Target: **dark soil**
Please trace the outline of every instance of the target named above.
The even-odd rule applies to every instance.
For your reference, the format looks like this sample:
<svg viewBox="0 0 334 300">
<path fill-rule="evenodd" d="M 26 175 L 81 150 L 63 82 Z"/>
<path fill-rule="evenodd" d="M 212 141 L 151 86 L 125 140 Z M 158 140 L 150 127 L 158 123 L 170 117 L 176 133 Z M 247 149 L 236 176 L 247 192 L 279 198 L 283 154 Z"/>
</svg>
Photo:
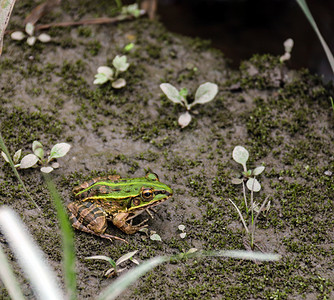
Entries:
<svg viewBox="0 0 334 300">
<path fill-rule="evenodd" d="M 256 234 L 257 250 L 282 254 L 281 261 L 262 263 L 221 258 L 188 259 L 172 264 L 163 264 L 144 276 L 128 289 L 121 299 L 334 299 L 333 195 L 334 187 L 333 113 L 329 98 L 334 96 L 333 84 L 326 84 L 306 70 L 291 71 L 275 57 L 268 55 L 256 56 L 240 65 L 240 70 L 231 70 L 221 52 L 210 48 L 210 42 L 171 34 L 159 23 L 144 18 L 118 24 L 49 29 L 52 40 L 49 44 L 37 44 L 31 48 L 24 42 L 15 42 L 6 37 L 0 64 L 0 130 L 11 154 L 22 147 L 24 154 L 30 153 L 32 141 L 38 140 L 49 150 L 56 142 L 68 142 L 73 146 L 68 155 L 58 160 L 61 167 L 51 174 L 65 205 L 73 200 L 71 189 L 81 182 L 101 175 L 117 173 L 123 177 L 141 177 L 149 168 L 157 173 L 162 181 L 174 189 L 174 197 L 156 208 L 155 218 L 149 221 L 149 228 L 161 236 L 162 242 L 152 241 L 143 232 L 128 236 L 110 224 L 108 232 L 127 240 L 129 244 L 116 241 L 112 242 L 75 230 L 79 299 L 93 299 L 115 279 L 102 276 L 109 267 L 105 262 L 84 260 L 90 255 L 106 255 L 115 259 L 132 250 L 139 250 L 136 257 L 140 262 L 159 255 L 176 254 L 194 248 L 208 250 L 247 249 L 247 238 L 237 213 L 227 198 L 231 198 L 244 211 L 242 188 L 231 183 L 231 179 L 243 170 L 232 160 L 234 146 L 243 145 L 250 151 L 250 169 L 263 163 L 267 168 L 258 178 L 264 188 L 254 196 L 257 203 L 269 196 L 272 207 L 258 219 Z M 0 165 L 0 204 L 10 206 L 19 214 L 55 271 L 62 278 L 60 233 L 55 210 L 39 169 L 19 170 L 24 183 L 42 211 L 38 211 L 24 194 L 8 164 L 2 161 Z M 160 83 L 169 82 L 178 88 L 187 87 L 193 97 L 198 85 L 208 81 L 218 84 L 219 92 L 215 100 L 207 104 L 195 106 L 192 123 L 182 130 L 176 122 L 184 109 L 168 100 L 159 88 Z M 62 6 L 40 21 L 44 23 L 109 15 L 114 12 L 107 0 L 96 9 L 91 1 L 63 1 Z M 124 75 L 128 85 L 120 90 L 113 90 L 110 84 L 95 86 L 93 82 L 97 67 L 111 64 L 113 57 L 126 54 L 131 65 Z M 34 5 L 28 1 L 18 1 L 10 25 L 11 29 L 22 28 L 22 20 Z M 35 298 L 3 236 L 0 242 L 12 262 L 27 299 Z M 130 42 L 135 42 L 135 48 L 128 53 L 124 53 L 123 47 Z M 180 238 L 178 228 L 183 223 L 187 234 L 185 239 Z M 0 285 L 0 298 L 8 298 L 5 288 Z M 143 213 L 135 222 L 146 218 Z"/>
</svg>

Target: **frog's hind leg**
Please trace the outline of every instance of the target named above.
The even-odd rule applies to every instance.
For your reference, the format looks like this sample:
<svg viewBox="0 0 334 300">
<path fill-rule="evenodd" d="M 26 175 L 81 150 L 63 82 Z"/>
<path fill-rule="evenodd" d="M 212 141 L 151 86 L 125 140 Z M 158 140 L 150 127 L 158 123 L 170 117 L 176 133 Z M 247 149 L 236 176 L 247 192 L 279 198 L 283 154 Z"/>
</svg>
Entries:
<svg viewBox="0 0 334 300">
<path fill-rule="evenodd" d="M 92 203 L 88 202 L 76 203 L 78 202 L 73 202 L 68 205 L 68 208 L 71 213 L 69 218 L 71 223 L 73 227 L 79 230 L 99 236 L 102 238 L 110 239 L 108 240 L 117 239 L 126 242 L 125 240 L 118 237 L 107 234 L 104 233 L 107 227 L 107 220 L 105 214 L 99 207 Z"/>
</svg>

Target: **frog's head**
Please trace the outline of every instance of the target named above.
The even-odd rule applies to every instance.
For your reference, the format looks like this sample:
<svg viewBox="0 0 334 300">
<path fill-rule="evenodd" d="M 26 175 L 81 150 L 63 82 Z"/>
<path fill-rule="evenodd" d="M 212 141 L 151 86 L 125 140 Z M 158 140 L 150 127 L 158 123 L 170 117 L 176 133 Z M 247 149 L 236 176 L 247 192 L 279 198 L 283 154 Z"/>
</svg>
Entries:
<svg viewBox="0 0 334 300">
<path fill-rule="evenodd" d="M 154 173 L 149 173 L 143 178 L 137 179 L 137 186 L 139 187 L 138 196 L 131 198 L 131 203 L 129 203 L 127 211 L 135 212 L 140 210 L 149 208 L 157 205 L 163 202 L 172 196 L 173 192 L 171 188 L 165 184 L 160 182 L 158 176 Z"/>
</svg>

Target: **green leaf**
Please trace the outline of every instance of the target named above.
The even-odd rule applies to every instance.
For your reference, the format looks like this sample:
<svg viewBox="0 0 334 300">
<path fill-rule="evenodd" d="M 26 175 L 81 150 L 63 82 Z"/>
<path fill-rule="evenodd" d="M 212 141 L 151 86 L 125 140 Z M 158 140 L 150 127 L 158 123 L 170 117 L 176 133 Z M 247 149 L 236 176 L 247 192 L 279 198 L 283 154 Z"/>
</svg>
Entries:
<svg viewBox="0 0 334 300">
<path fill-rule="evenodd" d="M 158 256 L 147 261 L 134 268 L 123 275 L 117 279 L 102 292 L 97 299 L 100 300 L 111 300 L 115 299 L 130 285 L 147 272 L 162 263 L 169 261 L 169 257 L 162 257 Z"/>
<path fill-rule="evenodd" d="M 6 154 L 2 151 L 1 154 L 5 161 L 8 163 L 10 162 L 9 159 Z"/>
<path fill-rule="evenodd" d="M 7 27 L 10 17 L 11 13 L 15 3 L 15 0 L 0 0 L 0 45 L 0 57 L 2 53 L 2 51 L 3 39 L 5 31 Z"/>
<path fill-rule="evenodd" d="M 124 51 L 128 52 L 132 50 L 134 48 L 135 44 L 134 43 L 130 43 L 128 44 L 124 47 Z"/>
<path fill-rule="evenodd" d="M 44 156 L 44 153 L 43 146 L 40 142 L 36 141 L 34 141 L 32 145 L 32 149 L 35 155 L 41 159 L 42 160 Z"/>
<path fill-rule="evenodd" d="M 100 66 L 97 70 L 98 74 L 104 74 L 108 80 L 114 79 L 113 78 L 114 73 L 113 69 L 107 66 Z"/>
<path fill-rule="evenodd" d="M 185 229 L 185 225 L 181 224 L 178 226 L 178 228 L 180 231 L 184 231 Z"/>
<path fill-rule="evenodd" d="M 23 300 L 25 299 L 23 295 L 20 287 L 17 281 L 10 265 L 0 245 L 0 266 L 1 264 L 0 273 L 0 278 L 6 288 L 11 299 L 16 300 Z"/>
<path fill-rule="evenodd" d="M 261 190 L 261 186 L 257 179 L 255 178 L 249 178 L 247 182 L 246 183 L 247 188 L 251 191 L 252 189 L 255 192 L 259 192 Z"/>
<path fill-rule="evenodd" d="M 333 55 L 330 50 L 327 44 L 323 38 L 312 15 L 305 1 L 306 0 L 297 0 L 297 2 L 300 6 L 310 23 L 317 35 L 319 39 L 326 54 L 332 69 L 333 74 L 334 72 L 334 59 Z"/>
<path fill-rule="evenodd" d="M 15 40 L 20 41 L 24 39 L 26 37 L 24 33 L 20 31 L 16 31 L 12 33 L 11 34 L 11 39 Z"/>
<path fill-rule="evenodd" d="M 185 99 L 187 97 L 188 93 L 188 89 L 186 88 L 182 88 L 179 93 L 182 99 L 183 97 Z"/>
<path fill-rule="evenodd" d="M 63 258 L 63 267 L 65 280 L 65 284 L 67 291 L 68 297 L 65 299 L 75 300 L 77 293 L 76 282 L 75 261 L 76 259 L 74 243 L 74 235 L 72 227 L 70 223 L 66 209 L 65 209 L 60 196 L 56 189 L 54 184 L 51 180 L 49 175 L 45 174 L 44 176 L 53 204 L 56 209 L 57 215 L 61 231 L 62 242 Z M 49 299 L 48 297 L 43 299 Z"/>
<path fill-rule="evenodd" d="M 178 123 L 181 127 L 182 128 L 186 127 L 187 126 L 188 126 L 191 121 L 192 117 L 191 114 L 187 111 L 184 113 L 183 113 L 179 116 Z"/>
<path fill-rule="evenodd" d="M 34 28 L 35 28 L 33 24 L 31 23 L 27 23 L 25 27 L 25 32 L 30 36 L 32 36 L 34 32 Z"/>
<path fill-rule="evenodd" d="M 21 170 L 22 169 L 30 168 L 36 165 L 39 160 L 39 158 L 34 154 L 29 154 L 25 156 L 24 156 L 21 161 L 20 166 Z"/>
<path fill-rule="evenodd" d="M 251 260 L 262 261 L 278 261 L 281 257 L 281 255 L 273 253 L 266 253 L 249 251 L 241 250 L 223 250 L 219 251 L 214 251 L 202 252 L 202 256 L 209 256 L 220 257 L 218 256 L 227 257 L 241 259 Z"/>
<path fill-rule="evenodd" d="M 242 179 L 238 178 L 232 178 L 232 184 L 240 184 L 244 181 Z"/>
<path fill-rule="evenodd" d="M 212 101 L 218 92 L 218 87 L 216 84 L 208 82 L 206 82 L 198 87 L 198 88 L 195 95 L 195 99 L 193 103 L 189 105 L 191 106 L 190 107 L 194 106 L 196 104 L 203 104 Z"/>
<path fill-rule="evenodd" d="M 130 259 L 139 251 L 137 250 L 133 251 L 132 251 L 123 255 L 119 258 L 117 259 L 116 264 L 117 265 L 121 264 L 121 263 Z"/>
<path fill-rule="evenodd" d="M 126 87 L 126 83 L 125 79 L 121 78 L 117 79 L 116 81 L 112 82 L 112 87 L 116 89 L 119 89 L 124 87 L 125 85 Z"/>
<path fill-rule="evenodd" d="M 14 164 L 12 160 L 9 156 L 9 153 L 7 148 L 2 137 L 1 132 L 0 133 L 0 147 L 4 153 L 7 157 L 9 161 L 9 163 L 14 173 L 21 185 L 24 191 L 30 200 L 35 206 L 38 210 L 41 210 L 37 204 L 31 196 L 28 191 L 17 170 L 16 171 L 16 167 Z"/>
<path fill-rule="evenodd" d="M 93 256 L 87 257 L 84 259 L 91 260 L 103 260 L 109 262 L 114 269 L 116 269 L 116 262 L 112 259 L 109 257 L 101 255 L 96 255 L 98 256 Z"/>
<path fill-rule="evenodd" d="M 185 232 L 181 232 L 183 233 L 180 233 L 180 236 L 183 240 L 185 238 L 187 234 Z"/>
<path fill-rule="evenodd" d="M 65 299 L 59 287 L 60 286 L 56 275 L 48 264 L 44 254 L 33 240 L 31 235 L 18 216 L 12 209 L 3 206 L 0 210 L 0 226 L 1 230 L 14 253 L 20 266 L 22 267 L 36 295 L 36 299 Z"/>
<path fill-rule="evenodd" d="M 58 158 L 65 156 L 67 154 L 71 147 L 72 146 L 66 143 L 57 143 L 59 144 L 54 145 L 52 149 L 51 150 L 50 155 L 48 159 L 49 162 L 51 159 Z"/>
<path fill-rule="evenodd" d="M 16 151 L 13 157 L 13 161 L 16 165 L 19 161 L 22 153 L 22 149 L 18 149 L 20 150 Z"/>
<path fill-rule="evenodd" d="M 260 175 L 265 169 L 265 167 L 263 166 L 259 166 L 261 167 L 257 167 L 253 170 L 252 174 L 255 176 Z"/>
<path fill-rule="evenodd" d="M 113 60 L 113 65 L 119 72 L 123 72 L 127 70 L 130 64 L 128 63 L 127 62 L 127 57 L 125 55 L 121 56 L 117 55 Z"/>
<path fill-rule="evenodd" d="M 249 157 L 249 154 L 247 150 L 242 146 L 236 146 L 233 151 L 232 155 L 234 160 L 238 163 L 243 165 L 244 167 L 244 171 L 248 171 L 245 168 L 246 163 Z"/>
<path fill-rule="evenodd" d="M 102 73 L 99 73 L 95 75 L 95 79 L 93 83 L 94 84 L 102 84 L 106 83 L 109 79 L 106 75 Z"/>
<path fill-rule="evenodd" d="M 161 89 L 167 97 L 169 99 L 173 102 L 176 103 L 183 105 L 182 99 L 179 91 L 172 85 L 168 83 L 163 83 L 159 85 Z"/>
<path fill-rule="evenodd" d="M 29 46 L 33 46 L 35 43 L 37 39 L 35 36 L 31 36 L 27 38 L 27 43 Z"/>
<path fill-rule="evenodd" d="M 151 235 L 150 238 L 151 240 L 156 241 L 162 241 L 161 237 L 159 237 L 161 236 L 155 233 Z"/>
<path fill-rule="evenodd" d="M 41 167 L 40 171 L 47 174 L 48 173 L 52 172 L 54 169 L 53 167 L 49 166 L 45 167 Z"/>
</svg>

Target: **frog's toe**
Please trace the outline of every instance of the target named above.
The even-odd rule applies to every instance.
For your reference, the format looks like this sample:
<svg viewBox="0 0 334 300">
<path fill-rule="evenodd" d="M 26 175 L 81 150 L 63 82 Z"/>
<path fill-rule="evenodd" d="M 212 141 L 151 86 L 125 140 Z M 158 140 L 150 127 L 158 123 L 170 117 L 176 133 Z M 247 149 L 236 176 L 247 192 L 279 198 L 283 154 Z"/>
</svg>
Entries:
<svg viewBox="0 0 334 300">
<path fill-rule="evenodd" d="M 110 240 L 111 241 L 116 240 L 114 239 L 122 241 L 126 243 L 128 243 L 127 241 L 119 237 L 107 234 L 102 234 L 98 236 L 102 237 L 100 238 L 105 238 Z"/>
</svg>

